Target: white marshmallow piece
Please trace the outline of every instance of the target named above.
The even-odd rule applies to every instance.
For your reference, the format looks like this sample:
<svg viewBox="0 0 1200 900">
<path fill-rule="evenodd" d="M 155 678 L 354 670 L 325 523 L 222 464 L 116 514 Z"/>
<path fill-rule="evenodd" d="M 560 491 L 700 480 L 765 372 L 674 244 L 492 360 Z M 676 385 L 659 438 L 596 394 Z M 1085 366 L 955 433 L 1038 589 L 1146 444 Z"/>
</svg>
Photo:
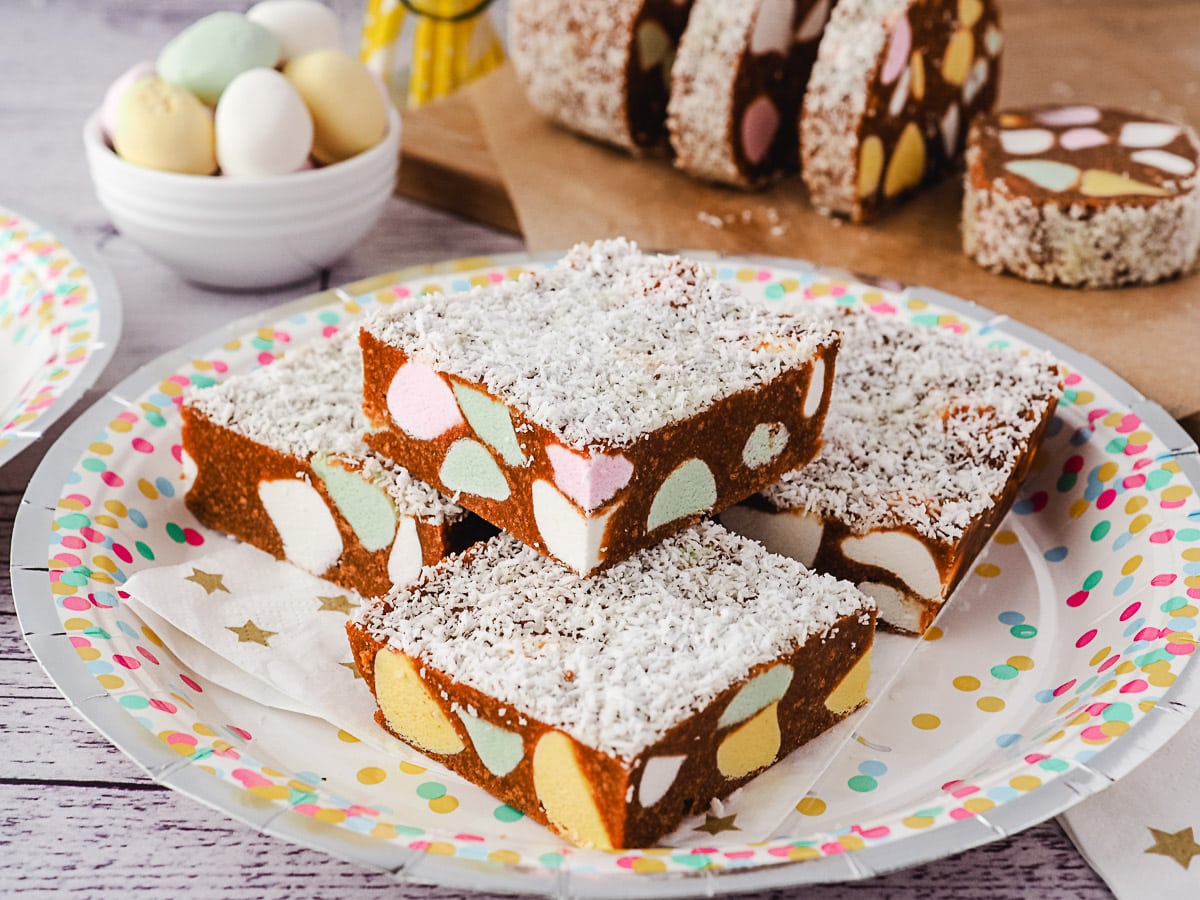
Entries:
<svg viewBox="0 0 1200 900">
<path fill-rule="evenodd" d="M 393 585 L 405 585 L 415 581 L 423 566 L 423 553 L 416 521 L 412 516 L 404 516 L 400 520 L 388 560 L 388 575 Z"/>
<path fill-rule="evenodd" d="M 823 521 L 817 516 L 803 512 L 782 510 L 775 512 L 757 509 L 746 505 L 737 505 L 724 510 L 717 518 L 729 530 L 760 542 L 768 551 L 794 559 L 811 568 L 816 558 L 824 532 Z"/>
<path fill-rule="evenodd" d="M 320 576 L 337 562 L 343 551 L 343 543 L 334 518 L 325 501 L 315 488 L 306 482 L 298 480 L 283 479 L 259 482 L 258 493 L 262 504 L 280 536 L 286 559 L 312 574 Z"/>
<path fill-rule="evenodd" d="M 897 531 L 880 531 L 857 537 L 848 537 L 843 540 L 841 549 L 847 559 L 865 565 L 875 566 L 892 573 L 916 594 L 922 597 L 937 600 L 941 599 L 941 577 L 936 564 L 927 546 L 920 540 L 907 532 Z"/>
<path fill-rule="evenodd" d="M 547 549 L 553 556 L 578 573 L 586 576 L 601 563 L 601 547 L 610 517 L 617 507 L 615 506 L 602 515 L 588 518 L 579 513 L 573 504 L 549 482 L 537 479 L 532 486 L 532 495 L 534 518 Z"/>
</svg>

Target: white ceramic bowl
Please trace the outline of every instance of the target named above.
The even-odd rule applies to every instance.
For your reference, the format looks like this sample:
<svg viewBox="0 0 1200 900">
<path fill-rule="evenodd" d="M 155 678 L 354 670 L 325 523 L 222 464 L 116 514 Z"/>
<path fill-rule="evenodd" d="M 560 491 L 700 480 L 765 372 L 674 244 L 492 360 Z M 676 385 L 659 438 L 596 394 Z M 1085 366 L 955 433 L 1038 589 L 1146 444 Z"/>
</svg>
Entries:
<svg viewBox="0 0 1200 900">
<path fill-rule="evenodd" d="M 97 111 L 85 123 L 83 137 L 89 169 L 98 199 L 120 231 L 193 282 L 209 286 L 244 290 L 281 286 L 312 277 L 348 252 L 375 224 L 393 190 L 399 157 L 400 117 L 394 109 L 389 111 L 389 129 L 383 140 L 373 148 L 338 164 L 279 176 L 241 179 L 171 173 L 139 167 L 119 158 L 104 139 Z"/>
</svg>

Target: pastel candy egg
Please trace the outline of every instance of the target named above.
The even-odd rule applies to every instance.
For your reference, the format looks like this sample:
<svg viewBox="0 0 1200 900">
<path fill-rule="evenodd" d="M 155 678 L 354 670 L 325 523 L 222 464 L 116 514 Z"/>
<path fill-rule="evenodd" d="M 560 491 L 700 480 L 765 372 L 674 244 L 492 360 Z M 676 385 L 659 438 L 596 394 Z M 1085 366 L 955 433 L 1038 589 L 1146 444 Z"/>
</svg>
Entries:
<svg viewBox="0 0 1200 900">
<path fill-rule="evenodd" d="M 114 81 L 107 90 L 103 102 L 101 112 L 101 125 L 104 133 L 110 140 L 116 130 L 120 101 L 126 91 L 134 82 L 144 78 L 154 77 L 157 73 L 153 61 L 143 61 L 136 64 L 127 70 Z"/>
<path fill-rule="evenodd" d="M 340 29 L 338 19 L 333 10 L 316 0 L 263 0 L 246 11 L 247 18 L 271 31 L 279 41 L 281 52 L 281 62 L 321 49 L 338 49 L 340 45 Z"/>
<path fill-rule="evenodd" d="M 304 103 L 286 78 L 273 69 L 260 68 L 243 72 L 234 79 L 222 94 L 215 111 L 216 149 L 218 162 L 224 175 L 235 177 L 271 176 L 298 171 L 307 160 L 313 141 L 313 122 Z"/>
<path fill-rule="evenodd" d="M 135 81 L 121 97 L 113 140 L 115 151 L 128 162 L 148 168 L 188 174 L 210 175 L 217 169 L 213 120 L 208 108 L 186 89 L 157 78 L 146 78 Z"/>
<path fill-rule="evenodd" d="M 158 74 L 165 80 L 186 88 L 210 105 L 216 104 L 222 92 L 236 76 L 249 69 L 274 66 L 279 58 L 280 44 L 271 31 L 239 14 L 230 12 L 217 12 L 198 20 L 167 43 L 161 51 L 157 61 Z"/>
<path fill-rule="evenodd" d="M 367 68 L 355 58 L 336 50 L 320 50 L 291 60 L 285 65 L 284 74 L 303 99 L 313 119 L 315 130 L 312 154 L 320 163 L 331 164 L 350 158 L 372 147 L 382 139 L 387 129 L 387 106 Z"/>
</svg>

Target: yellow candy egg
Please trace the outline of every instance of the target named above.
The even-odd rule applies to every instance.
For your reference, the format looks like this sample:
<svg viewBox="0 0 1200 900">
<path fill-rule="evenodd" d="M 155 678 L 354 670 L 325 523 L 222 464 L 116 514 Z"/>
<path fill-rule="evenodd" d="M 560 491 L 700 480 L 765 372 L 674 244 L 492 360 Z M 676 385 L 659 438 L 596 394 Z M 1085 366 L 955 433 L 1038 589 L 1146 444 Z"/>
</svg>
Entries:
<svg viewBox="0 0 1200 900">
<path fill-rule="evenodd" d="M 313 52 L 290 60 L 284 68 L 284 74 L 304 101 L 312 117 L 315 131 L 312 154 L 320 163 L 331 164 L 350 158 L 372 147 L 382 139 L 387 129 L 387 111 L 384 100 L 368 69 L 354 57 L 339 51 L 326 49 Z"/>
<path fill-rule="evenodd" d="M 157 78 L 143 78 L 133 83 L 121 97 L 113 140 L 114 148 L 121 157 L 134 164 L 148 168 L 187 174 L 210 175 L 217 169 L 213 120 L 210 111 L 197 97 L 185 89 Z"/>
</svg>

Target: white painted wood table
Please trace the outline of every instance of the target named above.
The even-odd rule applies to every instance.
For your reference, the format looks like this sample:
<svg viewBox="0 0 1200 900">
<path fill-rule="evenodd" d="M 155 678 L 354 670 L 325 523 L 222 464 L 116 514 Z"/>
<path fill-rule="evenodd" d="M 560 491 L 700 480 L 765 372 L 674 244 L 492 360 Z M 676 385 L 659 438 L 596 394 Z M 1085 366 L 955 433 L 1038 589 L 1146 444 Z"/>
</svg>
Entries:
<svg viewBox="0 0 1200 900">
<path fill-rule="evenodd" d="M 458 898 L 462 893 L 395 882 L 388 876 L 268 837 L 156 784 L 75 714 L 34 660 L 20 633 L 9 582 L 9 549 L 19 500 L 38 463 L 71 416 L 0 472 L 0 896 L 94 896 L 267 898 L 354 897 L 387 892 L 418 898 Z M 106 85 L 130 63 L 151 56 L 177 29 L 221 4 L 217 2 L 126 0 L 2 0 L 0 18 L 0 203 L 45 213 L 96 245 L 113 272 L 123 295 L 124 333 L 112 363 L 75 412 L 165 350 L 234 319 L 320 288 L 411 264 L 453 257 L 523 249 L 520 239 L 398 199 L 390 200 L 383 220 L 368 239 L 322 279 L 281 291 L 240 295 L 207 291 L 189 285 L 113 230 L 91 192 L 79 135 L 85 116 L 98 104 Z M 951 858 L 860 883 L 770 892 L 759 897 L 904 897 L 955 900 L 1047 897 L 1095 900 L 1111 896 L 1054 823 L 1045 823 L 1008 839 Z M 359 3 L 341 0 L 336 4 L 351 26 Z"/>
</svg>

